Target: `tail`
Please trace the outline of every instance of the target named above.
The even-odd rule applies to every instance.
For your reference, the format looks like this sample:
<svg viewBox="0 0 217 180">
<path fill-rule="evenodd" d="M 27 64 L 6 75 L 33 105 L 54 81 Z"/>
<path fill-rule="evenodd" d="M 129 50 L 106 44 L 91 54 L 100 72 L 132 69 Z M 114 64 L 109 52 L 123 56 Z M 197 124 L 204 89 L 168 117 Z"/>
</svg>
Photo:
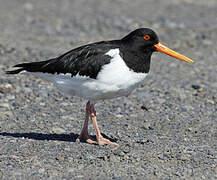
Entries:
<svg viewBox="0 0 217 180">
<path fill-rule="evenodd" d="M 8 71 L 4 72 L 7 74 L 17 74 L 24 70 L 25 69 L 21 68 L 20 69 Z"/>
<path fill-rule="evenodd" d="M 17 74 L 23 71 L 34 72 L 47 72 L 51 71 L 52 72 L 51 66 L 47 66 L 51 63 L 56 59 L 51 59 L 49 60 L 37 62 L 25 63 L 15 65 L 14 67 L 19 67 L 19 69 L 8 71 L 6 71 L 6 74 Z"/>
</svg>

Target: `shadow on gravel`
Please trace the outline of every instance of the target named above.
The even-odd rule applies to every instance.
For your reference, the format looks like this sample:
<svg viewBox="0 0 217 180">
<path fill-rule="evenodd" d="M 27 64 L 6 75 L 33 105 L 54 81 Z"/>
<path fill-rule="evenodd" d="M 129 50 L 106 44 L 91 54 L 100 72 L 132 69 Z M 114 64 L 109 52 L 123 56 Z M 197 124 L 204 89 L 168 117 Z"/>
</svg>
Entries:
<svg viewBox="0 0 217 180">
<path fill-rule="evenodd" d="M 35 132 L 31 133 L 12 133 L 2 132 L 1 134 L 0 132 L 0 136 L 9 136 L 17 138 L 23 138 L 21 137 L 25 138 L 37 140 L 49 140 L 47 141 L 52 140 L 61 141 L 76 142 L 76 138 L 80 135 L 72 133 L 68 134 L 50 134 L 34 133 Z"/>
<path fill-rule="evenodd" d="M 0 132 L 0 136 L 10 136 L 16 138 L 25 138 L 37 140 L 46 140 L 50 141 L 51 140 L 56 141 L 60 141 L 75 142 L 79 135 L 77 134 L 72 133 L 68 134 L 50 134 L 34 133 L 12 133 L 2 132 L 1 134 Z M 113 139 L 109 137 L 102 133 L 103 137 L 107 138 L 108 139 L 113 142 L 117 142 L 117 139 Z M 91 136 L 91 137 L 96 139 L 96 136 Z M 85 141 L 81 141 L 82 143 L 86 143 Z"/>
</svg>

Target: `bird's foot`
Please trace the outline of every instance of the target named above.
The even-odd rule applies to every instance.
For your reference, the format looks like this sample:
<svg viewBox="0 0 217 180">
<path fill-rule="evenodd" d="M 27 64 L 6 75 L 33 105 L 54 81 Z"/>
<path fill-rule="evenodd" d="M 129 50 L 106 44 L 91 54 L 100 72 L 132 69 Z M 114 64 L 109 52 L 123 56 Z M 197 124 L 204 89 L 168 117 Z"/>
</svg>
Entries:
<svg viewBox="0 0 217 180">
<path fill-rule="evenodd" d="M 101 136 L 97 139 L 97 141 L 93 138 L 89 136 L 89 135 L 85 133 L 81 133 L 77 139 L 76 138 L 76 142 L 81 142 L 81 140 L 83 140 L 88 143 L 93 144 L 104 145 L 108 144 L 106 145 L 111 145 L 118 146 L 118 144 L 114 142 L 112 142 L 109 140 Z"/>
<path fill-rule="evenodd" d="M 106 144 L 111 145 L 118 146 L 118 144 L 114 142 L 112 142 L 109 140 L 101 136 L 100 135 L 97 139 L 97 144 L 101 145 L 105 145 Z"/>
<path fill-rule="evenodd" d="M 86 133 L 81 133 L 77 139 L 76 138 L 76 142 L 81 142 L 79 141 L 83 140 L 88 143 L 93 144 L 97 144 L 97 141 L 96 141 Z"/>
</svg>

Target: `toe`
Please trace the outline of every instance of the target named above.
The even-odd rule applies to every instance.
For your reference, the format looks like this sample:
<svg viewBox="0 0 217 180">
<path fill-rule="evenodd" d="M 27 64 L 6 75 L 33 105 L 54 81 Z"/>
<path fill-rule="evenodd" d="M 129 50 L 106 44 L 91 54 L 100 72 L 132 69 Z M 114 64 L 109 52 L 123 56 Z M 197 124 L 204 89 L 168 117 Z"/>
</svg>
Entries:
<svg viewBox="0 0 217 180">
<path fill-rule="evenodd" d="M 98 139 L 98 144 L 101 145 L 105 145 L 106 144 L 111 145 L 118 146 L 118 144 L 114 142 L 112 142 L 109 140 L 105 138 L 101 137 Z"/>
<path fill-rule="evenodd" d="M 81 142 L 81 140 L 83 140 L 88 143 L 93 144 L 98 144 L 93 138 L 88 135 L 80 135 L 76 140 L 76 142 Z"/>
<path fill-rule="evenodd" d="M 96 142 L 93 138 L 90 138 L 86 139 L 86 142 L 92 144 L 98 144 L 97 141 Z"/>
</svg>

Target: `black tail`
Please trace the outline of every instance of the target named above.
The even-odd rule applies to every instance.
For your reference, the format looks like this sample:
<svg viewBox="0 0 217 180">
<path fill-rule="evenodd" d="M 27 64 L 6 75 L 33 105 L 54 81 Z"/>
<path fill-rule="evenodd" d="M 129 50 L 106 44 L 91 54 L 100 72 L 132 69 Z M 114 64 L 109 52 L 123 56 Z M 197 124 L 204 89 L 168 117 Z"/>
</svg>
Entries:
<svg viewBox="0 0 217 180">
<path fill-rule="evenodd" d="M 48 72 L 49 70 L 49 66 L 48 66 L 51 62 L 55 60 L 56 59 L 51 59 L 49 60 L 37 62 L 25 63 L 15 65 L 14 67 L 20 67 L 19 69 L 8 71 L 6 71 L 6 74 L 17 74 L 24 70 L 30 72 Z"/>
<path fill-rule="evenodd" d="M 24 70 L 25 69 L 21 68 L 19 69 L 10 71 L 6 71 L 6 74 L 17 74 Z"/>
</svg>

